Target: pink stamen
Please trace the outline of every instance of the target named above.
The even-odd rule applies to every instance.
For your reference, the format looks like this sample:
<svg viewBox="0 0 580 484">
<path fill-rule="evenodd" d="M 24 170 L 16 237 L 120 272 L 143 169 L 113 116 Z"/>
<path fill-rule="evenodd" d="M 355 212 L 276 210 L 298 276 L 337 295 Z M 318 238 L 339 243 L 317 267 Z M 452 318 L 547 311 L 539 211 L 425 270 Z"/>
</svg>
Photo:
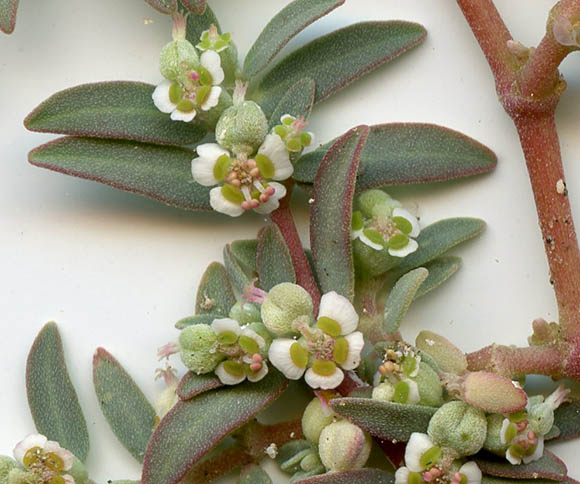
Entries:
<svg viewBox="0 0 580 484">
<path fill-rule="evenodd" d="M 275 194 L 275 189 L 272 187 L 268 187 L 265 192 L 267 195 L 271 196 Z"/>
<path fill-rule="evenodd" d="M 434 478 L 434 476 L 428 471 L 427 471 L 422 474 L 422 480 L 425 482 L 431 482 Z"/>
<path fill-rule="evenodd" d="M 196 82 L 200 80 L 200 76 L 198 72 L 194 70 L 188 72 L 188 77 L 192 80 Z"/>
<path fill-rule="evenodd" d="M 229 183 L 233 186 L 239 188 L 241 185 L 241 181 L 238 179 L 236 178 L 229 181 Z"/>
<path fill-rule="evenodd" d="M 441 473 L 440 469 L 436 467 L 434 467 L 430 469 L 430 473 L 435 477 L 437 477 L 442 474 Z"/>
<path fill-rule="evenodd" d="M 249 201 L 245 201 L 243 202 L 242 202 L 241 206 L 244 210 L 248 211 L 248 210 L 252 209 L 252 207 Z"/>
<path fill-rule="evenodd" d="M 262 363 L 258 362 L 255 362 L 250 365 L 250 369 L 254 372 L 258 372 L 262 367 Z"/>
<path fill-rule="evenodd" d="M 255 160 L 253 159 L 249 159 L 247 162 L 248 167 L 252 169 L 257 167 L 257 164 Z"/>
<path fill-rule="evenodd" d="M 527 428 L 528 422 L 529 421 L 525 420 L 524 421 L 516 423 L 517 432 L 520 433 L 524 431 Z"/>
<path fill-rule="evenodd" d="M 308 126 L 309 122 L 305 120 L 304 116 L 300 116 L 295 119 L 291 125 L 291 126 L 297 133 L 302 131 L 303 130 Z"/>
<path fill-rule="evenodd" d="M 535 433 L 533 431 L 529 431 L 527 434 L 527 439 L 531 441 L 531 440 L 535 439 Z"/>
<path fill-rule="evenodd" d="M 174 342 L 166 344 L 160 347 L 157 352 L 158 360 L 162 360 L 164 358 L 168 358 L 172 355 L 177 353 L 181 350 L 178 344 Z"/>
<path fill-rule="evenodd" d="M 247 302 L 252 302 L 262 304 L 265 300 L 268 294 L 267 292 L 255 286 L 257 279 L 253 279 L 250 285 L 245 287 L 242 298 Z"/>
<path fill-rule="evenodd" d="M 163 378 L 166 385 L 171 388 L 176 388 L 179 382 L 177 375 L 177 370 L 169 366 L 164 369 L 160 368 L 156 369 L 156 375 L 155 380 Z"/>
<path fill-rule="evenodd" d="M 260 200 L 262 203 L 266 203 L 269 199 L 270 198 L 266 193 L 262 193 L 260 196 Z"/>
<path fill-rule="evenodd" d="M 250 175 L 255 178 L 259 176 L 260 174 L 259 169 L 257 167 L 250 169 Z"/>
<path fill-rule="evenodd" d="M 252 355 L 252 359 L 253 361 L 258 363 L 262 362 L 263 358 L 262 357 L 259 353 L 255 353 L 257 354 Z"/>
</svg>

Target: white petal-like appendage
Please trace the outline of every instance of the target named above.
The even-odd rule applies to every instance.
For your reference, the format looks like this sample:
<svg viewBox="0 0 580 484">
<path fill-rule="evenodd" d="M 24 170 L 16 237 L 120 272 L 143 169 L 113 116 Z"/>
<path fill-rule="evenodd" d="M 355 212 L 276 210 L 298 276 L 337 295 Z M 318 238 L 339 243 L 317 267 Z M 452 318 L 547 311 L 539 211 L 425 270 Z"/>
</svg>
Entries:
<svg viewBox="0 0 580 484">
<path fill-rule="evenodd" d="M 167 113 L 171 113 L 175 110 L 176 106 L 170 99 L 169 92 L 170 86 L 174 83 L 168 80 L 164 80 L 156 87 L 152 95 L 152 98 L 155 105 L 161 112 Z"/>
<path fill-rule="evenodd" d="M 577 40 L 577 32 L 570 21 L 566 16 L 562 15 L 557 15 L 553 23 L 553 34 L 556 41 L 562 45 L 567 46 L 571 46 L 580 47 L 580 45 Z"/>
<path fill-rule="evenodd" d="M 246 375 L 244 373 L 239 377 L 232 375 L 225 370 L 224 366 L 224 362 L 221 362 L 214 371 L 216 375 L 219 379 L 224 385 L 236 385 L 240 383 L 246 379 Z"/>
<path fill-rule="evenodd" d="M 538 460 L 543 456 L 544 446 L 544 436 L 540 436 L 539 438 L 538 436 L 538 443 L 536 449 L 532 455 L 523 457 L 523 460 L 524 464 L 527 464 L 534 461 Z"/>
<path fill-rule="evenodd" d="M 214 168 L 218 158 L 224 155 L 229 156 L 229 152 L 225 150 L 215 143 L 207 143 L 198 146 L 196 150 L 199 156 L 192 160 L 192 174 L 195 181 L 200 184 L 206 186 L 213 186 L 219 182 L 214 176 Z"/>
<path fill-rule="evenodd" d="M 279 135 L 275 134 L 269 134 L 265 137 L 264 141 L 258 150 L 258 153 L 268 157 L 273 164 L 275 173 L 272 177 L 273 180 L 283 181 L 292 175 L 294 168 L 290 161 L 289 154 L 285 144 Z"/>
<path fill-rule="evenodd" d="M 506 445 L 510 442 L 507 442 L 506 435 L 511 422 L 508 418 L 505 418 L 502 423 L 502 426 L 500 432 L 500 440 L 503 445 Z"/>
<path fill-rule="evenodd" d="M 222 91 L 222 87 L 212 87 L 210 91 L 209 95 L 206 100 L 201 106 L 202 111 L 207 111 L 214 107 L 218 105 L 220 96 Z"/>
<path fill-rule="evenodd" d="M 372 241 L 365 235 L 363 230 L 361 230 L 360 233 L 359 239 L 361 242 L 375 250 L 379 251 L 384 249 L 384 246 L 380 244 L 376 243 Z"/>
<path fill-rule="evenodd" d="M 37 447 L 43 449 L 47 442 L 47 438 L 40 434 L 30 434 L 17 444 L 13 451 L 14 458 L 21 464 L 23 464 L 23 459 L 26 453 L 31 449 Z"/>
<path fill-rule="evenodd" d="M 404 218 L 409 221 L 412 227 L 411 233 L 407 234 L 410 237 L 417 237 L 420 233 L 420 226 L 418 221 L 416 217 L 408 211 L 402 208 L 395 208 L 392 213 L 392 217 L 400 217 Z"/>
<path fill-rule="evenodd" d="M 335 320 L 341 326 L 341 335 L 346 335 L 351 333 L 356 330 L 358 324 L 359 318 L 353 306 L 347 298 L 333 291 L 332 291 L 323 295 L 320 302 L 320 306 L 318 318 L 325 317 Z"/>
<path fill-rule="evenodd" d="M 229 152 L 216 143 L 205 143 L 197 146 L 196 150 L 199 156 L 205 158 L 213 160 L 214 164 L 220 156 L 225 155 L 230 156 Z"/>
<path fill-rule="evenodd" d="M 511 446 L 506 452 L 506 459 L 513 465 L 520 465 L 522 461 L 521 457 L 512 453 L 511 450 Z"/>
<path fill-rule="evenodd" d="M 62 476 L 65 482 L 65 484 L 75 484 L 75 480 L 74 479 L 71 475 L 67 474 Z"/>
<path fill-rule="evenodd" d="M 189 122 L 193 120 L 196 116 L 196 112 L 195 109 L 188 113 L 180 111 L 176 109 L 171 113 L 170 118 L 174 121 L 178 121 Z"/>
<path fill-rule="evenodd" d="M 342 382 L 344 378 L 344 374 L 341 369 L 337 368 L 333 374 L 329 376 L 324 376 L 317 373 L 310 367 L 306 372 L 305 377 L 305 381 L 311 388 L 315 389 L 319 388 L 323 390 L 333 389 L 339 386 Z"/>
<path fill-rule="evenodd" d="M 408 384 L 409 388 L 409 392 L 408 399 L 406 403 L 409 404 L 415 404 L 419 402 L 420 400 L 420 395 L 417 383 L 414 381 L 410 379 L 405 378 L 401 380 L 405 382 Z"/>
<path fill-rule="evenodd" d="M 217 335 L 224 332 L 228 331 L 233 333 L 237 336 L 241 334 L 241 329 L 238 321 L 228 318 L 222 318 L 220 319 L 214 319 L 211 325 L 211 327 Z"/>
<path fill-rule="evenodd" d="M 201 56 L 200 60 L 201 64 L 204 68 L 208 70 L 212 77 L 214 86 L 220 85 L 223 81 L 225 77 L 224 72 L 221 66 L 221 59 L 218 53 L 212 50 L 206 50 Z"/>
<path fill-rule="evenodd" d="M 413 472 L 422 472 L 424 469 L 420 462 L 423 455 L 435 445 L 427 434 L 417 432 L 413 432 L 411 435 L 405 451 L 405 464 L 408 469 Z"/>
<path fill-rule="evenodd" d="M 275 189 L 275 192 L 266 203 L 261 203 L 258 207 L 254 209 L 255 212 L 261 214 L 268 214 L 275 210 L 279 207 L 279 200 L 286 195 L 286 188 L 281 184 L 274 182 L 270 182 L 269 186 Z"/>
<path fill-rule="evenodd" d="M 358 367 L 360 363 L 361 359 L 361 352 L 363 348 L 364 344 L 364 340 L 362 332 L 356 331 L 344 337 L 348 343 L 348 354 L 346 362 L 340 366 L 346 370 L 352 370 Z"/>
<path fill-rule="evenodd" d="M 351 230 L 350 239 L 353 240 L 357 239 L 358 238 L 362 235 L 363 231 L 363 229 L 359 229 L 361 230 Z"/>
<path fill-rule="evenodd" d="M 248 373 L 247 375 L 247 379 L 252 382 L 257 382 L 264 378 L 268 373 L 268 367 L 266 363 L 263 363 L 261 368 L 257 373 L 253 374 L 254 375 Z"/>
<path fill-rule="evenodd" d="M 265 348 L 266 344 L 266 343 L 263 337 L 253 330 L 249 328 L 243 328 L 241 331 L 241 335 L 248 337 L 255 341 L 260 349 L 261 349 Z"/>
<path fill-rule="evenodd" d="M 243 214 L 245 210 L 239 205 L 229 201 L 223 195 L 221 191 L 221 187 L 218 186 L 210 190 L 210 204 L 212 208 L 216 211 L 233 217 L 237 217 Z"/>
<path fill-rule="evenodd" d="M 300 379 L 307 368 L 301 368 L 295 365 L 290 354 L 290 347 L 298 341 L 288 338 L 278 338 L 273 341 L 269 349 L 268 358 L 272 365 L 284 374 L 285 377 L 292 380 L 296 380 Z"/>
<path fill-rule="evenodd" d="M 410 472 L 408 468 L 404 466 L 398 469 L 395 473 L 395 484 L 408 484 L 408 481 Z"/>
<path fill-rule="evenodd" d="M 63 462 L 63 470 L 67 471 L 71 469 L 73 464 L 74 458 L 73 454 L 59 445 L 58 442 L 52 441 L 47 441 L 44 447 L 44 453 L 52 453 L 59 456 Z"/>
<path fill-rule="evenodd" d="M 467 484 L 481 484 L 482 478 L 482 472 L 474 461 L 469 461 L 461 466 L 458 472 L 464 475 L 467 479 Z"/>
<path fill-rule="evenodd" d="M 415 240 L 411 239 L 409 239 L 409 241 L 407 245 L 401 249 L 395 250 L 390 248 L 388 249 L 388 253 L 392 256 L 396 257 L 400 257 L 402 258 L 414 252 L 418 249 L 418 244 Z"/>
</svg>

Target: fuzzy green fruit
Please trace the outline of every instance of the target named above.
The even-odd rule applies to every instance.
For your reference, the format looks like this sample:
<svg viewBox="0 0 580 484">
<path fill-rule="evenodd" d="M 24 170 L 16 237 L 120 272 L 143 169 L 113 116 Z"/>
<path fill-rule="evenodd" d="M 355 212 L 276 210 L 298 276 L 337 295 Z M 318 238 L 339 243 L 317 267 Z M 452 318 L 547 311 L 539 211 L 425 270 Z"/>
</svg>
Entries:
<svg viewBox="0 0 580 484">
<path fill-rule="evenodd" d="M 167 80 L 176 80 L 186 72 L 193 69 L 199 65 L 199 57 L 194 46 L 188 41 L 184 39 L 177 39 L 166 44 L 162 50 L 160 57 L 160 72 Z"/>
<path fill-rule="evenodd" d="M 303 414 L 302 421 L 302 428 L 304 436 L 311 442 L 315 444 L 318 444 L 321 432 L 325 427 L 333 422 L 336 416 L 334 412 L 330 409 L 326 412 L 323 411 L 322 404 L 319 398 L 315 397 L 307 406 Z"/>
<path fill-rule="evenodd" d="M 256 152 L 264 140 L 268 132 L 268 123 L 265 115 L 259 105 L 252 101 L 244 101 L 225 110 L 219 119 L 216 126 L 216 138 L 218 143 L 223 147 L 231 151 L 237 156 L 241 155 L 250 156 Z"/>
<path fill-rule="evenodd" d="M 190 370 L 197 374 L 209 373 L 215 369 L 224 356 L 216 351 L 217 345 L 217 337 L 214 330 L 210 326 L 203 324 L 199 324 L 188 327 L 182 330 L 179 337 L 180 355 L 183 362 Z"/>
<path fill-rule="evenodd" d="M 298 285 L 290 283 L 282 283 L 273 287 L 269 292 L 261 307 L 261 315 L 263 323 L 270 332 L 278 336 L 287 335 L 293 332 L 292 323 L 298 318 L 304 319 L 306 323 L 310 323 L 312 319 L 313 305 L 311 297 L 305 289 Z"/>
<path fill-rule="evenodd" d="M 372 442 L 370 435 L 355 425 L 347 421 L 339 421 L 326 426 L 321 432 L 319 440 L 319 452 L 320 458 L 325 467 L 330 471 L 344 471 L 358 469 L 362 468 L 368 459 L 370 453 Z"/>
</svg>

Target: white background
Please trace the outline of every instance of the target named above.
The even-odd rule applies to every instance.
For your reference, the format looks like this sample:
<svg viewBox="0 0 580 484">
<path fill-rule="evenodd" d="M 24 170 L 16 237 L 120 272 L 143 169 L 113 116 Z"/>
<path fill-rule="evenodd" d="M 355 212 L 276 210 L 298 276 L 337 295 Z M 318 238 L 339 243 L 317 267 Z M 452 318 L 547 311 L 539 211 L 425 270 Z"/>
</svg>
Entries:
<svg viewBox="0 0 580 484">
<path fill-rule="evenodd" d="M 95 482 L 140 476 L 139 467 L 115 440 L 100 412 L 91 384 L 91 356 L 100 344 L 116 355 L 153 400 L 163 386 L 153 381 L 156 347 L 177 337 L 173 322 L 192 312 L 197 283 L 207 263 L 221 259 L 221 246 L 232 239 L 252 237 L 265 221 L 256 215 L 233 220 L 220 215 L 187 213 L 103 186 L 35 168 L 27 163 L 27 152 L 54 136 L 27 132 L 21 124 L 26 114 L 52 93 L 81 83 L 117 79 L 158 82 L 157 60 L 160 49 L 170 38 L 170 21 L 139 0 L 22 0 L 14 35 L 0 37 L 0 313 L 0 366 L 2 373 L 0 396 L 0 454 L 10 454 L 14 444 L 34 428 L 26 404 L 24 384 L 25 358 L 34 336 L 46 321 L 57 320 L 63 337 L 69 368 L 85 412 L 92 439 L 88 466 Z M 483 142 L 496 152 L 500 161 L 495 173 L 465 181 L 393 190 L 394 195 L 419 212 L 424 224 L 449 216 L 483 217 L 490 224 L 483 237 L 455 251 L 464 257 L 464 268 L 441 289 L 417 302 L 408 315 L 402 332 L 411 342 L 422 327 L 439 332 L 469 351 L 493 342 L 524 345 L 534 317 L 555 318 L 555 306 L 522 155 L 512 124 L 497 102 L 491 74 L 455 2 L 448 0 L 347 0 L 347 4 L 306 30 L 290 47 L 360 19 L 405 19 L 422 23 L 430 32 L 425 44 L 316 107 L 310 127 L 323 143 L 355 125 L 399 121 L 433 122 L 457 129 Z M 568 177 L 567 184 L 575 212 L 580 214 L 580 177 L 579 154 L 580 57 L 572 54 L 561 67 L 570 87 L 562 98 L 557 118 Z M 288 2 L 279 0 L 214 0 L 210 2 L 225 31 L 231 32 L 243 56 L 269 18 Z M 515 38 L 530 46 L 539 42 L 552 0 L 497 0 Z M 578 441 L 553 447 L 569 464 L 572 476 L 579 478 Z M 303 236 L 307 241 L 307 214 L 304 196 L 294 203 Z"/>
</svg>

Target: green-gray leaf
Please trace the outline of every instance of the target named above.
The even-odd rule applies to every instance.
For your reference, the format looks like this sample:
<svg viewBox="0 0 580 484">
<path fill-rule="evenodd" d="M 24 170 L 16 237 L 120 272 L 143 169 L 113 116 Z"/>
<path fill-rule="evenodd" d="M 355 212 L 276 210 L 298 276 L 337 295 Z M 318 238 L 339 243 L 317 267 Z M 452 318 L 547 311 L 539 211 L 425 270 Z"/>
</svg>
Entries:
<svg viewBox="0 0 580 484">
<path fill-rule="evenodd" d="M 294 0 L 271 19 L 250 49 L 245 59 L 243 73 L 246 78 L 252 77 L 269 65 L 282 48 L 295 36 L 306 27 L 344 3 L 345 0 Z"/>
<path fill-rule="evenodd" d="M 298 49 L 283 59 L 270 71 L 262 77 L 250 94 L 251 98 L 260 104 L 266 114 L 270 115 L 286 91 L 299 80 L 308 77 L 312 78 L 316 85 L 315 103 L 320 102 L 360 77 L 417 45 L 425 38 L 426 30 L 418 24 L 401 21 L 388 22 L 364 22 L 355 24 L 323 36 Z"/>
<path fill-rule="evenodd" d="M 334 291 L 352 300 L 354 296 L 354 268 L 350 237 L 353 199 L 357 172 L 361 153 L 366 141 L 369 129 L 365 126 L 352 129 L 341 137 L 330 149 L 322 162 L 314 183 L 312 207 L 310 217 L 310 236 L 314 264 L 320 285 L 323 293 Z"/>
<path fill-rule="evenodd" d="M 13 32 L 15 27 L 17 9 L 18 9 L 19 0 L 0 0 L 0 31 L 9 34 Z"/>
<path fill-rule="evenodd" d="M 209 189 L 194 182 L 191 173 L 191 161 L 194 156 L 194 151 L 184 148 L 151 145 L 125 141 L 66 137 L 43 145 L 29 152 L 29 161 L 34 165 L 62 173 L 106 184 L 120 189 L 152 198 L 169 205 L 188 210 L 211 210 L 209 203 Z"/>
<path fill-rule="evenodd" d="M 310 115 L 314 103 L 315 85 L 314 80 L 307 78 L 299 81 L 288 90 L 279 102 L 270 118 L 269 125 L 270 129 L 279 124 L 282 116 L 289 114 L 295 117 L 303 116 L 307 119 Z"/>
<path fill-rule="evenodd" d="M 231 247 L 231 252 L 243 270 L 251 275 L 257 271 L 256 265 L 258 240 L 256 239 L 249 239 L 247 240 L 237 240 L 232 242 Z"/>
<path fill-rule="evenodd" d="M 499 477 L 514 479 L 546 479 L 556 481 L 565 481 L 568 473 L 564 462 L 546 448 L 541 458 L 528 464 L 512 465 L 504 459 L 500 459 L 499 457 L 487 454 L 479 456 L 474 459 L 481 471 L 488 475 Z"/>
<path fill-rule="evenodd" d="M 199 285 L 196 300 L 196 314 L 210 314 L 219 317 L 226 317 L 236 301 L 225 267 L 221 264 L 217 262 L 213 262 L 207 268 L 203 275 Z"/>
<path fill-rule="evenodd" d="M 413 432 L 426 433 L 430 419 L 438 408 L 431 407 L 380 401 L 366 398 L 347 398 L 331 399 L 330 404 L 334 411 L 343 417 L 361 427 L 372 435 L 384 440 L 408 441 Z"/>
<path fill-rule="evenodd" d="M 184 375 L 179 384 L 176 391 L 178 396 L 181 400 L 189 400 L 198 395 L 207 391 L 215 389 L 223 386 L 218 377 L 216 377 L 214 373 L 204 374 L 198 375 L 190 371 Z"/>
<path fill-rule="evenodd" d="M 580 400 L 576 400 L 564 403 L 559 408 L 555 410 L 555 425 L 561 430 L 558 439 L 565 440 L 576 437 L 580 435 Z"/>
<path fill-rule="evenodd" d="M 176 4 L 176 0 L 145 0 L 146 2 L 158 11 L 165 14 L 169 14 Z"/>
<path fill-rule="evenodd" d="M 276 400 L 287 386 L 287 381 L 280 373 L 271 370 L 265 378 L 256 383 L 246 382 L 214 392 L 204 393 L 191 400 L 178 402 L 159 424 L 154 433 L 146 452 L 142 477 L 142 484 L 175 484 L 186 474 L 189 469 L 227 436 L 250 420 L 259 412 Z"/>
<path fill-rule="evenodd" d="M 296 275 L 289 249 L 278 227 L 274 224 L 270 224 L 261 230 L 258 236 L 257 258 L 256 261 L 260 285 L 263 290 L 268 291 L 274 286 L 283 282 L 296 283 Z"/>
<path fill-rule="evenodd" d="M 200 38 L 203 32 L 209 29 L 212 24 L 216 26 L 220 34 L 221 32 L 221 28 L 216 16 L 209 6 L 207 4 L 202 15 L 187 15 L 186 39 L 194 45 L 196 45 L 200 42 Z"/>
<path fill-rule="evenodd" d="M 181 0 L 181 3 L 191 12 L 197 15 L 203 15 L 207 7 L 206 0 Z"/>
<path fill-rule="evenodd" d="M 450 278 L 461 267 L 461 258 L 456 256 L 442 256 L 431 261 L 424 265 L 424 268 L 428 270 L 429 273 L 427 277 L 419 287 L 415 295 L 415 299 L 421 297 L 435 289 Z"/>
<path fill-rule="evenodd" d="M 93 359 L 93 381 L 97 397 L 102 411 L 113 432 L 122 444 L 139 462 L 143 461 L 144 453 L 156 423 L 156 413 L 154 409 L 132 378 L 112 355 L 102 348 L 98 348 Z"/>
<path fill-rule="evenodd" d="M 398 274 L 404 273 L 417 267 L 421 266 L 438 257 L 457 245 L 469 240 L 482 233 L 485 228 L 485 222 L 479 219 L 473 218 L 449 218 L 437 222 L 430 225 L 423 229 L 417 239 L 419 246 L 418 250 L 404 258 L 401 264 L 395 269 Z"/>
<path fill-rule="evenodd" d="M 477 141 L 456 131 L 436 125 L 421 123 L 390 123 L 371 126 L 368 141 L 362 154 L 357 183 L 357 190 L 387 186 L 435 182 L 470 176 L 488 172 L 494 169 L 497 163 L 497 158 L 493 152 Z M 319 165 L 331 143 L 327 143 L 318 149 L 303 156 L 296 162 L 293 178 L 301 183 L 312 183 Z"/>
<path fill-rule="evenodd" d="M 389 334 L 395 334 L 398 330 L 403 319 L 421 284 L 425 281 L 429 273 L 424 267 L 420 267 L 409 272 L 404 275 L 398 280 L 388 296 L 385 306 L 383 325 L 384 331 Z"/>
<path fill-rule="evenodd" d="M 295 481 L 296 484 L 393 484 L 394 480 L 394 476 L 392 474 L 376 469 L 361 469 L 357 470 L 340 472 L 333 472 Z"/>
<path fill-rule="evenodd" d="M 26 381 L 28 401 L 32 416 L 38 432 L 44 435 L 50 440 L 56 441 L 63 447 L 69 450 L 79 459 L 84 462 L 87 456 L 89 448 L 89 438 L 85 419 L 75 390 L 70 379 L 65 362 L 61 338 L 55 323 L 48 323 L 41 330 L 35 340 L 28 355 L 26 370 Z"/>
<path fill-rule="evenodd" d="M 242 469 L 240 476 L 238 480 L 238 484 L 272 484 L 272 481 L 267 473 L 259 466 L 255 464 L 250 464 Z"/>
<path fill-rule="evenodd" d="M 102 138 L 124 139 L 156 144 L 171 145 L 184 145 L 196 143 L 205 136 L 206 130 L 197 124 L 172 121 L 169 115 L 158 110 L 152 100 L 153 86 L 142 82 L 115 81 L 81 85 L 54 94 L 32 111 L 24 121 L 25 126 L 32 131 Z"/>
<path fill-rule="evenodd" d="M 250 278 L 241 266 L 239 262 L 232 253 L 232 246 L 228 243 L 223 250 L 223 254 L 224 264 L 229 278 L 234 289 L 241 294 L 246 286 L 250 285 L 251 281 Z"/>
</svg>

